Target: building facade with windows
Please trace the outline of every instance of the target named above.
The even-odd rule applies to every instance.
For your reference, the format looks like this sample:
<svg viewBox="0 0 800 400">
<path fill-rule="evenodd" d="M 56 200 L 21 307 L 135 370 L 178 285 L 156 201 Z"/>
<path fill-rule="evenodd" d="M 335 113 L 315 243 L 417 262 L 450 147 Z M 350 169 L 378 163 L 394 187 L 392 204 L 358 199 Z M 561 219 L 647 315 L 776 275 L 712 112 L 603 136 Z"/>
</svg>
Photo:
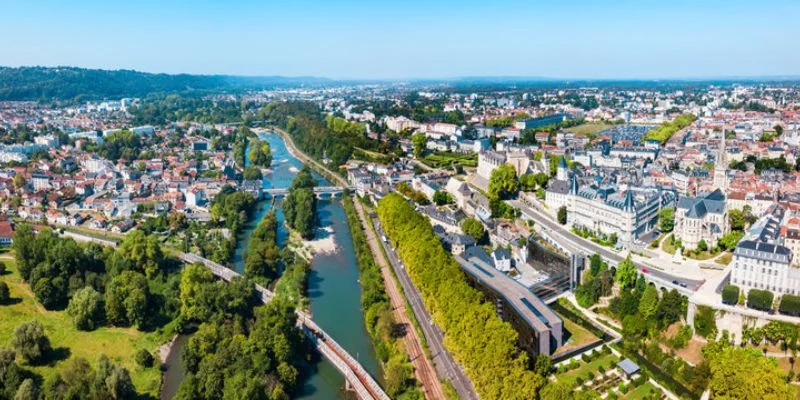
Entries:
<svg viewBox="0 0 800 400">
<path fill-rule="evenodd" d="M 789 294 L 794 295 L 800 294 L 800 269 L 792 267 L 793 259 L 792 251 L 781 242 L 780 227 L 785 211 L 779 205 L 774 205 L 762 218 L 758 220 L 739 243 L 734 252 L 730 283 L 738 286 L 746 292 L 752 289 L 767 290 L 777 295 Z"/>
</svg>

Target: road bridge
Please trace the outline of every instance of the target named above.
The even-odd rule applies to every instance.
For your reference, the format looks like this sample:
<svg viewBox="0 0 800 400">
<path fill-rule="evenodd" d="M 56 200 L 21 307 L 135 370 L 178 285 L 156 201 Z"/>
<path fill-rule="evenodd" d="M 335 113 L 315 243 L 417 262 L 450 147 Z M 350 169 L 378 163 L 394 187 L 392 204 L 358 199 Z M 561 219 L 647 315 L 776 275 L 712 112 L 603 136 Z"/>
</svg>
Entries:
<svg viewBox="0 0 800 400">
<path fill-rule="evenodd" d="M 343 194 L 344 188 L 337 186 L 319 186 L 313 188 L 313 192 L 318 198 L 323 197 L 335 197 Z M 290 189 L 286 188 L 265 188 L 261 190 L 263 194 L 270 197 L 282 197 L 288 195 Z"/>
</svg>

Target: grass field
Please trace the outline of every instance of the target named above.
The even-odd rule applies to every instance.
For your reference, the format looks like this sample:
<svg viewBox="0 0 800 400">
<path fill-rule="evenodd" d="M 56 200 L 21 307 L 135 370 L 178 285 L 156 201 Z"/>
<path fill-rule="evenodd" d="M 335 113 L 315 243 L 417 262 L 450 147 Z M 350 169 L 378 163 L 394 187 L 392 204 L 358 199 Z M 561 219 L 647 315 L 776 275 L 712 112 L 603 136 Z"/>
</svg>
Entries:
<svg viewBox="0 0 800 400">
<path fill-rule="evenodd" d="M 0 261 L 6 264 L 8 272 L 0 278 L 8 284 L 12 299 L 10 305 L 0 305 L 0 348 L 10 348 L 15 328 L 25 322 L 36 320 L 43 325 L 53 348 L 60 358 L 49 365 L 27 367 L 46 379 L 65 366 L 69 359 L 79 357 L 85 358 L 94 365 L 100 353 L 104 353 L 113 361 L 126 367 L 129 371 L 138 392 L 144 394 L 157 395 L 161 380 L 161 376 L 158 366 L 145 369 L 137 366 L 133 360 L 135 351 L 145 347 L 158 358 L 158 347 L 170 339 L 166 334 L 140 332 L 133 328 L 119 328 L 103 327 L 91 332 L 77 331 L 64 311 L 49 311 L 36 301 L 28 285 L 22 281 L 12 257 L 7 253 L 0 256 Z"/>
<path fill-rule="evenodd" d="M 649 395 L 654 389 L 659 394 L 662 392 L 654 385 L 648 381 L 634 389 L 630 391 L 626 394 L 624 396 L 620 396 L 620 399 L 629 400 L 637 400 L 645 398 L 645 396 Z"/>
<path fill-rule="evenodd" d="M 609 123 L 603 122 L 589 122 L 583 124 L 568 128 L 564 129 L 565 131 L 577 134 L 583 134 L 591 137 L 595 137 L 598 133 L 613 126 L 614 125 Z"/>
</svg>

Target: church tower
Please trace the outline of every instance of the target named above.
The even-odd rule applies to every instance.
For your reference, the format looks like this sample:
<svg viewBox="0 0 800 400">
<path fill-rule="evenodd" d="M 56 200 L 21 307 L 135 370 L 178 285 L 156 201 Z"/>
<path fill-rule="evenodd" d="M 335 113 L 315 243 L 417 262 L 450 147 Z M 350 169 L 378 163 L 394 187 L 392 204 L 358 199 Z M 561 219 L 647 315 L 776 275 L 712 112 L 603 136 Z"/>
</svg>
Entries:
<svg viewBox="0 0 800 400">
<path fill-rule="evenodd" d="M 715 189 L 720 189 L 723 193 L 727 195 L 728 185 L 728 181 L 727 177 L 728 167 L 725 138 L 725 133 L 721 132 L 720 148 L 716 160 L 714 168 L 714 185 Z"/>
</svg>

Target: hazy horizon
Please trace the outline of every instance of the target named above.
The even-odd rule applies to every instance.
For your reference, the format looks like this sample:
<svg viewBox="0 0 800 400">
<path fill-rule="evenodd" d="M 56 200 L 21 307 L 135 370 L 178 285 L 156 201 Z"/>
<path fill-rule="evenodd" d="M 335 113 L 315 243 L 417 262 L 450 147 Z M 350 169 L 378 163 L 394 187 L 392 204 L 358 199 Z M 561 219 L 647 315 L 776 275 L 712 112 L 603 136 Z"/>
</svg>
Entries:
<svg viewBox="0 0 800 400">
<path fill-rule="evenodd" d="M 505 0 L 489 2 L 447 0 L 430 4 L 419 1 L 380 3 L 357 0 L 326 2 L 315 0 L 264 2 L 249 0 L 225 4 L 203 1 L 143 1 L 136 3 L 85 1 L 71 2 L 13 2 L 6 4 L 0 22 L 7 32 L 13 32 L 14 40 L 4 44 L 1 64 L 12 66 L 73 66 L 96 69 L 129 69 L 153 73 L 252 76 L 319 77 L 337 80 L 442 80 L 495 77 L 553 80 L 662 80 L 745 79 L 800 76 L 800 54 L 785 45 L 800 33 L 792 17 L 800 14 L 800 3 L 787 0 L 767 0 L 757 3 L 739 0 L 694 2 L 684 0 L 661 2 L 568 0 L 554 5 L 548 2 Z"/>
</svg>

